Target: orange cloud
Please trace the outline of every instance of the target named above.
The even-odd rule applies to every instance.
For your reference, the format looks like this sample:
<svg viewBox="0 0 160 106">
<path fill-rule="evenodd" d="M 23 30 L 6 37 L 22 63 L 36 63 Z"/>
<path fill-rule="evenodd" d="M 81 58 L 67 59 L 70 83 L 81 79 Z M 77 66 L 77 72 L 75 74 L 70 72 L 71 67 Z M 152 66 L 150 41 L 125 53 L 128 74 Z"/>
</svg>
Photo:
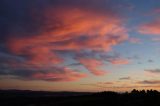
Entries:
<svg viewBox="0 0 160 106">
<path fill-rule="evenodd" d="M 33 19 L 38 20 L 43 24 L 39 31 L 36 35 L 32 36 L 18 37 L 10 38 L 7 43 L 8 46 L 12 52 L 17 55 L 23 55 L 28 56 L 25 64 L 28 64 L 41 67 L 47 67 L 49 63 L 49 65 L 55 65 L 61 63 L 65 61 L 63 56 L 59 56 L 56 51 L 63 51 L 61 52 L 71 51 L 75 53 L 81 51 L 88 50 L 109 52 L 113 46 L 118 44 L 128 39 L 127 31 L 122 25 L 121 20 L 117 17 L 110 13 L 108 14 L 104 14 L 100 12 L 93 11 L 76 8 L 55 8 L 49 8 L 43 11 L 42 12 L 42 17 L 38 17 L 33 15 Z M 95 75 L 103 75 L 107 72 L 100 70 L 96 68 L 104 64 L 100 61 L 92 59 L 81 59 L 77 60 L 86 67 L 89 71 Z M 69 73 L 66 72 L 64 75 L 64 79 L 69 80 L 76 80 L 76 76 L 80 76 L 81 79 L 84 75 L 79 74 L 69 71 Z M 40 73 L 33 76 L 35 78 L 44 78 L 44 79 L 57 76 L 57 77 L 61 77 L 61 74 L 44 74 Z M 112 62 L 114 64 L 126 64 L 129 62 L 125 60 L 117 60 Z"/>
<path fill-rule="evenodd" d="M 160 19 L 159 19 L 152 21 L 148 23 L 146 23 L 140 26 L 139 28 L 139 32 L 143 34 L 149 34 L 156 35 L 160 35 Z"/>
</svg>

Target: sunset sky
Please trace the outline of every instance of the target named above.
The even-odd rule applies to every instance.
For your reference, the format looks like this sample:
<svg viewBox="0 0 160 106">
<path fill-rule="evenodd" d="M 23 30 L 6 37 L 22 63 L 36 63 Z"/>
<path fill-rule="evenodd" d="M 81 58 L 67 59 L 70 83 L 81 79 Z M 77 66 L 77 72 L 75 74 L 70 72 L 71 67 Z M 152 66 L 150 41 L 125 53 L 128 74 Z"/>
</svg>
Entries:
<svg viewBox="0 0 160 106">
<path fill-rule="evenodd" d="M 94 92 L 107 90 L 112 91 L 129 91 L 133 89 L 153 89 L 160 90 L 160 0 L 1 0 L 0 3 L 0 89 L 10 89 L 33 90 L 58 91 L 77 91 Z"/>
</svg>

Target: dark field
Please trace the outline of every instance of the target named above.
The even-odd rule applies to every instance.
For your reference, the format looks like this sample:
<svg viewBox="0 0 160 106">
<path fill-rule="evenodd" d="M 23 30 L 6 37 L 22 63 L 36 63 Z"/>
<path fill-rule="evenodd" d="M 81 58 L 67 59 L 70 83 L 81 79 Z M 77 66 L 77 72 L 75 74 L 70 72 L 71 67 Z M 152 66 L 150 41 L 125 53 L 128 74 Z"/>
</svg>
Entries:
<svg viewBox="0 0 160 106">
<path fill-rule="evenodd" d="M 90 93 L 80 92 L 82 93 L 74 92 L 49 92 L 35 91 L 31 91 L 25 90 L 27 91 L 11 90 L 1 90 L 0 93 L 0 106 L 147 106 L 160 106 L 160 93 L 157 91 L 150 90 L 146 91 L 143 90 L 141 91 L 134 90 L 130 93 L 122 93 L 110 92 Z"/>
</svg>

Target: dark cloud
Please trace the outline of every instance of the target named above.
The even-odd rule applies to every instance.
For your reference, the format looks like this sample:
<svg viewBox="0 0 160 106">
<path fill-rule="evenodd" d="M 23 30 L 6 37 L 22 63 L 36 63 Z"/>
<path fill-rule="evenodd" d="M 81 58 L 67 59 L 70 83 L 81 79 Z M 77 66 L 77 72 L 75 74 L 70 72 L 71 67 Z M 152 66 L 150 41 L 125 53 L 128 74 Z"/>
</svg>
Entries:
<svg viewBox="0 0 160 106">
<path fill-rule="evenodd" d="M 154 61 L 151 59 L 148 60 L 149 63 L 153 63 Z"/>
<path fill-rule="evenodd" d="M 128 77 L 123 77 L 119 78 L 119 80 L 130 80 L 132 78 Z"/>
<path fill-rule="evenodd" d="M 5 75 L 12 76 L 15 76 L 10 78 L 25 80 L 36 80 L 53 81 L 73 81 L 78 80 L 82 78 L 86 77 L 86 74 L 78 72 L 76 72 L 68 68 L 64 67 L 58 67 L 54 66 L 44 70 L 42 69 L 32 68 L 22 67 L 16 68 L 12 69 L 14 68 L 10 68 L 7 66 L 2 66 L 1 64 L 0 68 L 1 70 L 0 69 L 0 74 L 1 76 Z M 52 69 L 54 70 L 51 70 Z"/>
<path fill-rule="evenodd" d="M 79 66 L 83 64 L 80 63 L 71 63 L 73 64 L 69 64 L 69 66 Z"/>
<path fill-rule="evenodd" d="M 7 39 L 6 37 L 11 36 L 17 36 L 17 33 L 25 34 L 28 32 L 28 33 L 33 32 L 33 29 L 36 30 L 34 27 L 35 21 L 33 25 L 33 22 L 30 12 L 31 11 L 29 7 L 31 3 L 31 2 L 24 0 L 23 1 L 17 0 L 2 0 L 0 4 L 3 5 L 0 8 L 1 12 L 0 19 L 0 24 L 1 22 L 0 26 L 3 28 L 0 30 L 1 35 L 0 33 L 2 39 L 0 40 Z M 27 34 L 27 35 L 31 35 L 29 34 Z M 19 35 L 22 36 L 24 35 Z"/>
<path fill-rule="evenodd" d="M 141 59 L 139 55 L 135 55 L 128 57 L 128 59 L 139 60 Z"/>
<path fill-rule="evenodd" d="M 105 63 L 118 64 L 125 64 L 125 61 L 127 65 L 129 62 L 129 60 L 124 58 L 122 55 L 116 52 L 107 53 L 102 51 L 98 52 L 99 51 L 88 51 L 90 50 L 86 51 L 80 52 L 77 54 L 77 57 L 92 58 L 94 58 L 98 60 L 104 61 Z"/>
<path fill-rule="evenodd" d="M 147 69 L 144 71 L 157 74 L 160 74 L 160 69 Z"/>
<path fill-rule="evenodd" d="M 105 85 L 115 84 L 112 82 L 99 82 L 96 84 L 107 84 Z"/>
<path fill-rule="evenodd" d="M 140 81 L 136 83 L 143 84 L 160 84 L 160 80 L 143 80 L 145 81 Z"/>
<path fill-rule="evenodd" d="M 16 62 L 22 62 L 26 60 L 23 58 L 23 57 L 11 54 L 4 52 L 0 52 L 0 63 L 3 63 L 7 62 L 5 63 L 13 61 Z"/>
</svg>

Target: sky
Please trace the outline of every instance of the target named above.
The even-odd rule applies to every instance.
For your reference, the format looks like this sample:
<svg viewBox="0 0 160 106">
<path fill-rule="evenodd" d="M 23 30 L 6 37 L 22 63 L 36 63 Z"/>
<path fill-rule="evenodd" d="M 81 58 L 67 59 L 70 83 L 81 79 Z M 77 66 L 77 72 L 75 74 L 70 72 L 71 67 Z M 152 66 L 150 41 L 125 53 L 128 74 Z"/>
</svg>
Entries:
<svg viewBox="0 0 160 106">
<path fill-rule="evenodd" d="M 111 91 L 130 91 L 133 89 L 151 89 L 160 90 L 160 0 L 1 0 L 0 3 L 0 89 L 38 90 L 49 91 L 67 91 L 90 92 L 97 92 L 106 90 Z"/>
</svg>

